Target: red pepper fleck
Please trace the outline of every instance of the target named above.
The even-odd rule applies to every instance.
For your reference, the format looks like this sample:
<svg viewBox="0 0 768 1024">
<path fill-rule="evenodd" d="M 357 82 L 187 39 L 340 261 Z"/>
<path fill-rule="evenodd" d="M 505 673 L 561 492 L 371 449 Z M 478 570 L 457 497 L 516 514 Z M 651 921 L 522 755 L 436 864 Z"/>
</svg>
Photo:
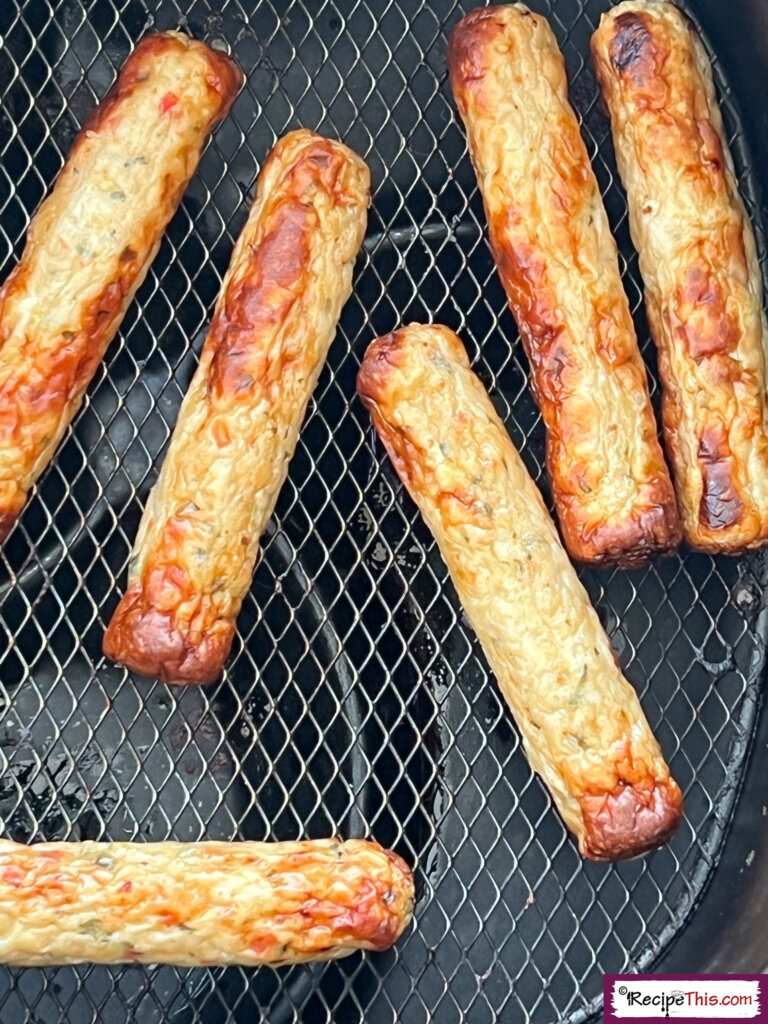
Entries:
<svg viewBox="0 0 768 1024">
<path fill-rule="evenodd" d="M 118 891 L 123 892 L 130 892 L 133 887 L 133 883 L 130 881 L 126 881 L 120 885 Z"/>
<path fill-rule="evenodd" d="M 2 876 L 3 882 L 10 885 L 15 888 L 19 888 L 22 884 L 24 880 L 24 873 L 18 866 L 10 865 L 3 869 Z"/>
<path fill-rule="evenodd" d="M 160 101 L 159 107 L 161 114 L 167 114 L 172 108 L 178 104 L 179 98 L 174 92 L 167 92 Z"/>
<path fill-rule="evenodd" d="M 253 938 L 250 943 L 250 949 L 253 954 L 258 957 L 263 957 L 267 955 L 276 944 L 276 940 L 274 936 L 265 936 Z"/>
</svg>

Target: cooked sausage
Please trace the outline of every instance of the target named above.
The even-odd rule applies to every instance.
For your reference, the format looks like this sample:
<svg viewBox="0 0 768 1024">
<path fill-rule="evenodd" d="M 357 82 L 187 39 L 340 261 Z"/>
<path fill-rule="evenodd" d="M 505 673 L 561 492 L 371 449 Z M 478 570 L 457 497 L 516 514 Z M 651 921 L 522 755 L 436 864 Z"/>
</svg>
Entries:
<svg viewBox="0 0 768 1024">
<path fill-rule="evenodd" d="M 658 351 L 662 383 L 664 432 L 686 538 L 694 548 L 711 552 L 733 552 L 762 545 L 768 540 L 768 418 L 766 362 L 768 327 L 763 309 L 762 282 L 753 232 L 738 190 L 706 51 L 692 23 L 671 3 L 653 1 L 620 4 L 603 17 L 592 41 L 594 63 L 611 119 L 618 165 L 627 196 L 632 237 L 639 254 L 649 323 Z"/>
<path fill-rule="evenodd" d="M 295 447 L 302 419 L 333 338 L 342 307 L 351 291 L 353 266 L 364 235 L 369 197 L 369 172 L 363 161 L 345 146 L 302 129 L 285 136 L 272 151 L 260 173 L 255 201 L 233 254 L 197 370 L 183 404 L 160 475 L 148 499 L 129 565 L 128 586 L 104 638 L 104 653 L 137 672 L 172 683 L 205 683 L 218 677 L 232 644 L 236 618 L 253 574 L 260 537 L 269 520 Z"/>
<path fill-rule="evenodd" d="M 29 489 L 47 465 L 81 402 L 85 391 L 157 251 L 164 230 L 196 168 L 210 129 L 227 113 L 243 78 L 229 58 L 177 32 L 148 36 L 133 50 L 108 97 L 98 106 L 77 139 L 49 197 L 42 204 L 31 223 L 22 258 L 0 290 L 0 541 L 4 540 L 23 507 Z"/>
<path fill-rule="evenodd" d="M 410 921 L 415 900 L 411 871 L 398 856 L 372 842 L 323 840 L 279 843 L 238 842 L 160 843 L 57 842 L 27 846 L 0 839 L 0 963 L 43 966 L 88 961 L 111 963 L 130 961 L 188 966 L 241 964 L 278 966 L 347 955 L 359 949 L 381 950 L 393 945 Z"/>
<path fill-rule="evenodd" d="M 582 562 L 632 565 L 677 546 L 681 535 L 673 488 L 658 439 L 645 373 L 619 271 L 616 248 L 575 114 L 569 104 L 563 59 L 547 21 L 521 4 L 476 9 L 459 22 L 450 41 L 449 66 L 454 97 L 467 130 L 470 152 L 485 206 L 492 251 L 530 363 L 532 387 L 547 431 L 547 464 L 563 539 L 571 555 Z"/>
<path fill-rule="evenodd" d="M 576 834 L 583 855 L 600 861 L 634 856 L 664 843 L 676 829 L 682 812 L 682 794 L 672 778 L 632 687 L 622 676 L 609 642 L 565 552 L 540 495 L 478 378 L 472 372 L 460 341 L 448 328 L 411 325 L 371 343 L 358 376 L 358 390 L 396 469 L 436 539 L 463 606 L 520 729 L 531 765 L 545 781 L 567 826 Z"/>
</svg>

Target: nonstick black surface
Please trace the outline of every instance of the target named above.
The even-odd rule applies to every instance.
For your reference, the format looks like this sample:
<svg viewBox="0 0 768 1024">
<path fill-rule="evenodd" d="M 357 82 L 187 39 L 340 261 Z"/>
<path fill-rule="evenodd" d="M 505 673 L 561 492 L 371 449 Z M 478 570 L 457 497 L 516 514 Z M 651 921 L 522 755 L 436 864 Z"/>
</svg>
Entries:
<svg viewBox="0 0 768 1024">
<path fill-rule="evenodd" d="M 527 386 L 525 362 L 485 241 L 482 210 L 446 79 L 446 35 L 468 6 L 445 0 L 151 2 L 140 0 L 7 1 L 0 4 L 0 256 L 4 277 L 18 257 L 30 216 L 54 179 L 78 129 L 138 39 L 149 30 L 179 27 L 230 51 L 247 74 L 247 85 L 211 145 L 79 416 L 0 556 L 0 815 L 12 839 L 252 839 L 371 835 L 419 866 L 416 924 L 394 952 L 283 972 L 94 967 L 0 972 L 0 1023 L 239 1024 L 255 1021 L 477 1022 L 582 1020 L 600 1005 L 603 973 L 637 969 L 757 969 L 765 909 L 751 881 L 766 876 L 764 797 L 760 763 L 768 737 L 763 725 L 733 829 L 725 844 L 758 720 L 766 638 L 766 556 L 715 559 L 683 552 L 643 570 L 580 573 L 686 796 L 686 820 L 669 848 L 613 868 L 583 862 L 531 769 L 430 536 L 397 481 L 354 394 L 354 377 L 367 342 L 405 320 L 436 320 L 457 329 L 542 489 L 543 429 Z M 123 586 L 128 552 L 192 370 L 260 161 L 279 135 L 301 125 L 342 138 L 370 162 L 375 188 L 367 238 L 355 284 L 268 533 L 226 676 L 212 688 L 175 690 L 136 678 L 101 658 L 101 636 Z M 766 96 L 766 67 L 750 57 L 768 37 L 759 2 L 701 2 L 690 5 L 711 33 L 725 118 L 749 209 L 761 225 L 758 181 L 746 149 L 748 136 L 759 166 L 768 167 L 764 115 L 752 96 Z M 608 131 L 587 57 L 589 36 L 608 0 L 532 0 L 550 18 L 569 65 L 572 93 L 626 264 L 626 285 L 651 372 L 655 367 Z"/>
</svg>

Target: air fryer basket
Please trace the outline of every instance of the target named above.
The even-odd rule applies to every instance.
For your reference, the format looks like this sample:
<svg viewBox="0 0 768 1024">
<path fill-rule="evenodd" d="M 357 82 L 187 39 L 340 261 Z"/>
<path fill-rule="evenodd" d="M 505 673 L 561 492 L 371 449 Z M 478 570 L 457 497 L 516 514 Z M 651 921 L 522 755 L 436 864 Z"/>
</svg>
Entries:
<svg viewBox="0 0 768 1024">
<path fill-rule="evenodd" d="M 686 819 L 671 846 L 645 859 L 610 867 L 583 862 L 534 775 L 428 532 L 395 477 L 354 394 L 355 373 L 367 342 L 404 320 L 435 320 L 457 328 L 534 476 L 548 494 L 542 470 L 543 430 L 527 385 L 525 361 L 485 242 L 482 210 L 446 79 L 446 36 L 471 2 L 388 0 L 5 0 L 0 6 L 0 255 L 4 277 L 19 254 L 29 219 L 59 170 L 77 130 L 138 39 L 152 29 L 181 28 L 233 53 L 248 82 L 207 151 L 154 264 L 75 421 L 0 556 L 0 808 L 5 834 L 16 839 L 252 839 L 371 835 L 419 866 L 416 923 L 394 952 L 279 972 L 88 967 L 0 972 L 0 1023 L 239 1024 L 252 1021 L 389 1022 L 583 1021 L 600 1006 L 603 971 L 760 969 L 768 874 L 763 760 L 768 723 L 758 721 L 766 639 L 767 558 L 715 559 L 683 552 L 643 570 L 581 573 L 686 796 Z M 281 133 L 303 125 L 343 139 L 369 160 L 375 188 L 367 238 L 350 298 L 269 530 L 226 675 L 212 688 L 171 689 L 136 678 L 101 657 L 101 635 L 124 584 L 129 548 L 192 371 L 234 239 L 244 220 L 258 164 Z M 719 89 L 741 183 L 763 250 L 758 189 L 746 143 L 767 168 L 766 133 L 747 88 L 765 96 L 768 76 L 756 53 L 768 40 L 759 2 L 700 0 L 689 7 L 712 30 Z M 531 0 L 550 19 L 567 59 L 572 93 L 626 264 L 625 281 L 646 357 L 655 366 L 608 130 L 587 56 L 588 38 L 608 0 Z"/>
</svg>

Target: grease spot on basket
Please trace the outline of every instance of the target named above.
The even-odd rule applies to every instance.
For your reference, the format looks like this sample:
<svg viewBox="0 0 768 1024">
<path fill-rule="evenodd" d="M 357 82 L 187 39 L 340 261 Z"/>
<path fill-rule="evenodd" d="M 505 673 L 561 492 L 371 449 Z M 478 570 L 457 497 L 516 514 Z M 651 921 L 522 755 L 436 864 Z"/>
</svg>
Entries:
<svg viewBox="0 0 768 1024">
<path fill-rule="evenodd" d="M 734 589 L 732 594 L 734 602 L 739 611 L 743 613 L 750 613 L 754 611 L 759 607 L 760 601 L 760 595 L 755 581 L 741 578 L 738 582 Z"/>
<path fill-rule="evenodd" d="M 409 545 L 401 547 L 395 555 L 395 559 L 399 567 L 407 570 L 414 571 L 418 569 L 423 559 L 423 553 L 421 547 L 417 544 L 413 543 Z"/>
<path fill-rule="evenodd" d="M 371 557 L 373 561 L 380 565 L 386 563 L 388 559 L 387 551 L 384 545 L 378 540 L 374 545 L 371 551 Z"/>
</svg>

